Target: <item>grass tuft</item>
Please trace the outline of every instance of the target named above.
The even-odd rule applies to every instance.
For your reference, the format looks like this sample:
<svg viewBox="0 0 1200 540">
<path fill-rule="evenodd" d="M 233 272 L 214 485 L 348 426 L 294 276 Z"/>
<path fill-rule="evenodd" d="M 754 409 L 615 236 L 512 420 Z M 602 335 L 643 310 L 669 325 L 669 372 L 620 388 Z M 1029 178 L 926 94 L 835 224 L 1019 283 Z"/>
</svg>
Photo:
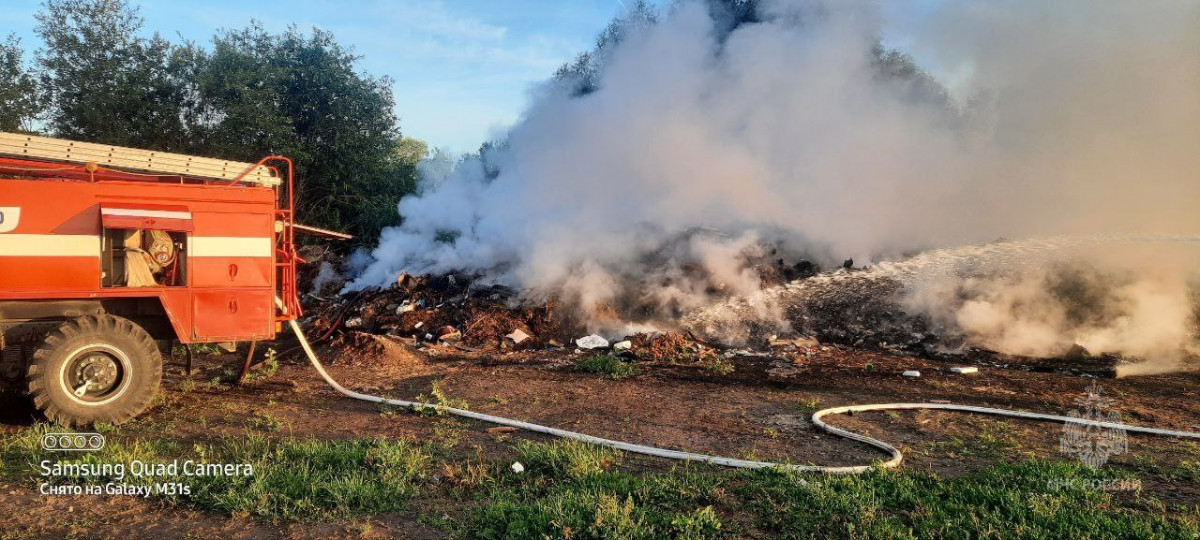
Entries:
<svg viewBox="0 0 1200 540">
<path fill-rule="evenodd" d="M 531 473 L 546 475 L 550 477 L 564 479 L 579 479 L 602 473 L 620 461 L 621 455 L 619 451 L 574 440 L 563 440 L 547 444 L 521 440 L 515 445 L 520 460 Z"/>
<path fill-rule="evenodd" d="M 578 360 L 573 366 L 573 371 L 606 375 L 614 379 L 619 379 L 635 375 L 638 371 L 637 366 L 616 356 L 604 354 L 605 355 L 594 355 Z"/>
<path fill-rule="evenodd" d="M 701 367 L 706 371 L 718 375 L 727 375 L 735 371 L 735 366 L 730 360 L 719 355 L 715 354 L 707 356 L 701 360 Z"/>
<path fill-rule="evenodd" d="M 445 407 L 465 410 L 469 409 L 468 403 L 464 400 L 451 398 L 446 392 L 441 381 L 434 381 L 431 386 L 431 390 L 429 394 L 421 394 L 416 399 L 417 402 L 426 403 Z M 413 409 L 421 415 L 432 415 L 441 416 L 449 414 L 445 411 L 432 407 L 418 405 Z"/>
</svg>

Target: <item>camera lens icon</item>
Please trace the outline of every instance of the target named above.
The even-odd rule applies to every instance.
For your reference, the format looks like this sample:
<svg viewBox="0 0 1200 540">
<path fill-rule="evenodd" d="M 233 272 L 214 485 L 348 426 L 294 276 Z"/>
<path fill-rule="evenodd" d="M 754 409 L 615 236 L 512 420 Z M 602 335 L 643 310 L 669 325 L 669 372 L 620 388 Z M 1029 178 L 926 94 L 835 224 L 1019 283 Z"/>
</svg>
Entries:
<svg viewBox="0 0 1200 540">
<path fill-rule="evenodd" d="M 102 434 L 98 433 L 47 433 L 41 437 L 41 445 L 44 450 L 51 451 L 77 451 L 88 452 L 101 450 L 105 446 L 106 440 Z"/>
</svg>

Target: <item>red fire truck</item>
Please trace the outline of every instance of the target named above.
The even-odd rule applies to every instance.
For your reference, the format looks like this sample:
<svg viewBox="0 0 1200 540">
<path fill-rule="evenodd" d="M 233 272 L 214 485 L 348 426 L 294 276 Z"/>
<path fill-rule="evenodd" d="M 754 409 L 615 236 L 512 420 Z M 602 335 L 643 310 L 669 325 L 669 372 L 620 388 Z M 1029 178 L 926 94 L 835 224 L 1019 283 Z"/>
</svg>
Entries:
<svg viewBox="0 0 1200 540">
<path fill-rule="evenodd" d="M 23 387 L 50 420 L 73 425 L 127 421 L 144 410 L 157 392 L 162 374 L 161 344 L 245 341 L 272 339 L 282 323 L 298 316 L 292 162 L 272 155 L 256 163 L 243 163 L 0 132 L 0 376 Z"/>
</svg>

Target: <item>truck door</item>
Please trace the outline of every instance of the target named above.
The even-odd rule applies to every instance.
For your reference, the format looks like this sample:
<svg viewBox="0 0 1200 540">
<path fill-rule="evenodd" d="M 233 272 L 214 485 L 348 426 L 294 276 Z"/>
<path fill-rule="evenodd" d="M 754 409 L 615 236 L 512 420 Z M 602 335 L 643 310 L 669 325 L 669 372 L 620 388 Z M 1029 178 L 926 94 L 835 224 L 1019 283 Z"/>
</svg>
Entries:
<svg viewBox="0 0 1200 540">
<path fill-rule="evenodd" d="M 191 281 L 193 301 L 193 338 L 198 341 L 235 341 L 269 339 L 274 333 L 274 240 L 272 215 L 265 213 L 232 212 L 196 212 L 196 233 L 190 237 L 188 251 L 191 263 Z"/>
</svg>

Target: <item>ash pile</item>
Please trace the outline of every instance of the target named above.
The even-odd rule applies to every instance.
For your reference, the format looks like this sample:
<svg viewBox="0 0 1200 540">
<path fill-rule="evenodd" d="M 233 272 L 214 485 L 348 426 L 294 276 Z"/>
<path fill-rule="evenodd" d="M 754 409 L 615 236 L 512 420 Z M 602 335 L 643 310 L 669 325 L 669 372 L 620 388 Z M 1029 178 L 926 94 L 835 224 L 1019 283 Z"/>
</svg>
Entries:
<svg viewBox="0 0 1200 540">
<path fill-rule="evenodd" d="M 1194 328 L 1190 332 L 1194 345 L 1182 344 L 1180 360 L 1167 361 L 1124 350 L 1094 352 L 1076 340 L 1098 330 L 1121 329 L 1137 311 L 1120 292 L 1138 281 L 1135 273 L 1108 271 L 1074 255 L 1077 249 L 1113 243 L 1109 237 L 1056 237 L 1041 239 L 973 244 L 923 252 L 899 261 L 882 263 L 870 268 L 845 268 L 762 290 L 748 296 L 728 299 L 690 314 L 682 320 L 682 326 L 711 341 L 758 347 L 777 334 L 812 335 L 824 342 L 957 362 L 1092 375 L 1147 374 L 1200 367 L 1200 341 Z M 998 311 L 1014 329 L 1030 320 L 1046 339 L 1037 352 L 1006 351 L 1009 345 L 986 333 L 975 333 L 957 323 L 957 309 L 997 291 L 1021 291 L 1013 312 Z M 1192 320 L 1200 322 L 1200 289 L 1193 288 Z M 1039 319 L 1030 305 L 1063 315 L 1062 319 Z"/>
<path fill-rule="evenodd" d="M 734 346 L 764 348 L 780 336 L 811 337 L 823 342 L 859 348 L 892 350 L 923 354 L 934 354 L 953 347 L 952 338 L 939 335 L 934 325 L 926 315 L 910 313 L 905 307 L 905 283 L 899 279 L 870 269 L 849 267 L 766 288 L 748 297 L 732 298 L 683 318 L 683 327 L 712 341 Z"/>
</svg>

